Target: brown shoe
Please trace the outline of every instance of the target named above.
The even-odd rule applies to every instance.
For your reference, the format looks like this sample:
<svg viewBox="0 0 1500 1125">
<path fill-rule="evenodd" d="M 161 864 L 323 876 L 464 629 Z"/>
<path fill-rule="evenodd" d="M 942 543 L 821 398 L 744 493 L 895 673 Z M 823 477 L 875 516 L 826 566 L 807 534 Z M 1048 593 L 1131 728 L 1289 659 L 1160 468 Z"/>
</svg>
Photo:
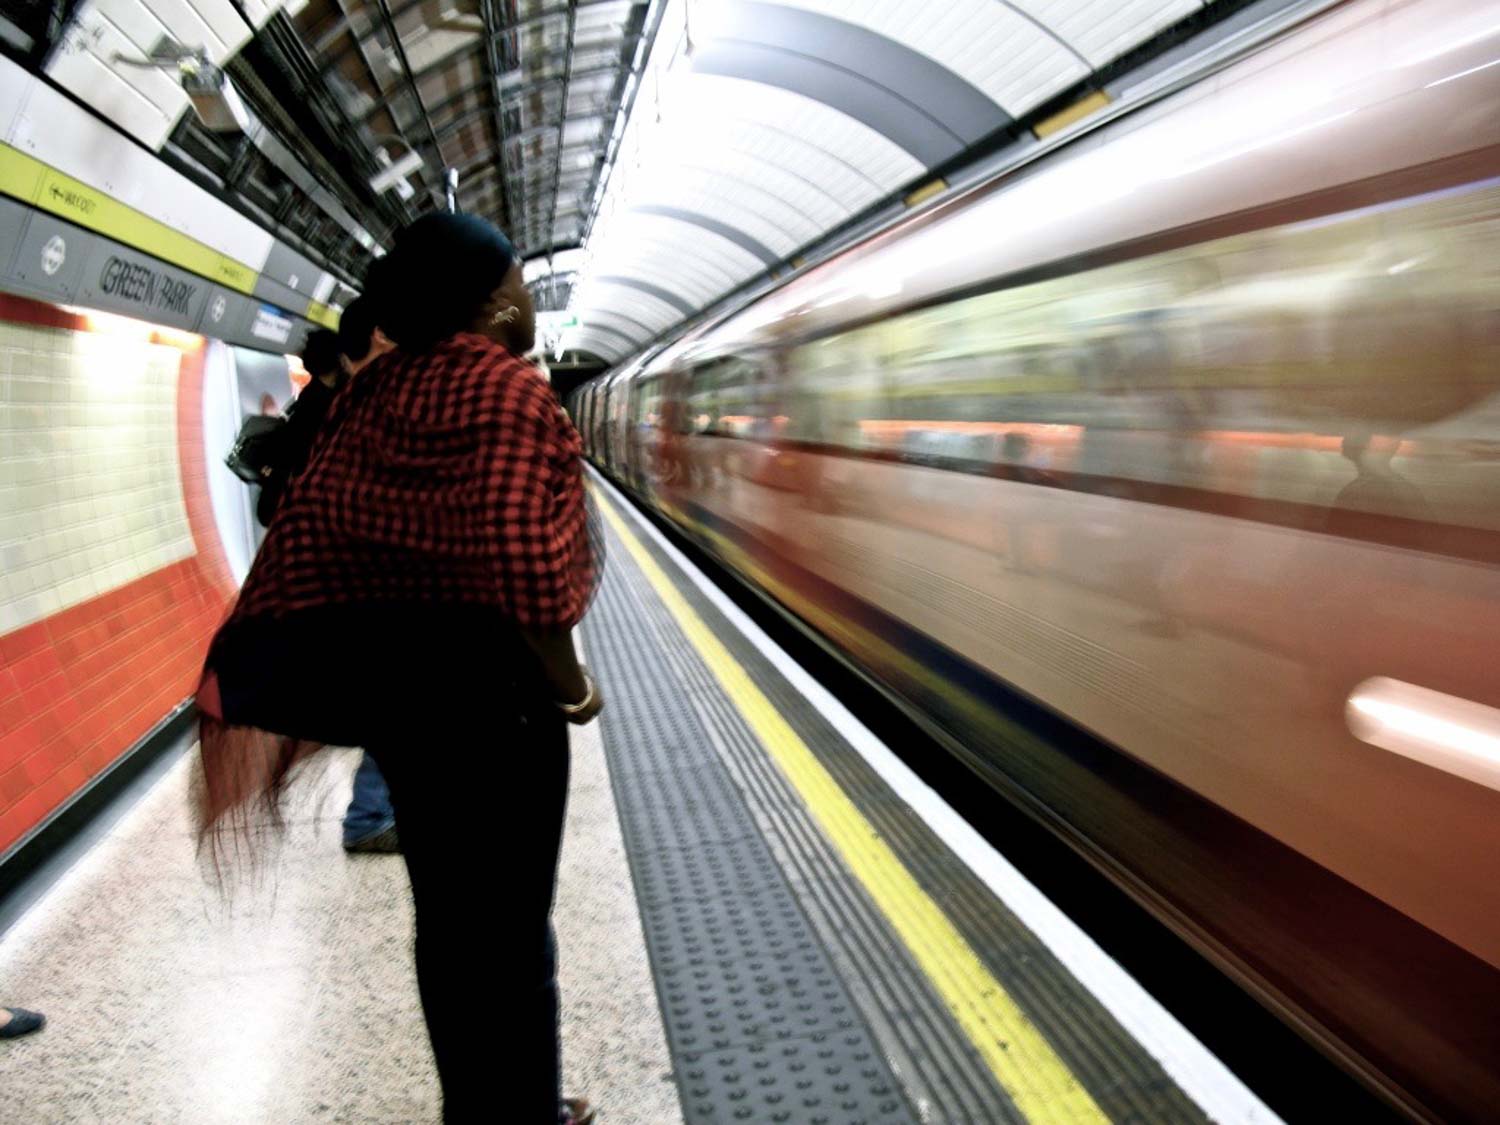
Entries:
<svg viewBox="0 0 1500 1125">
<path fill-rule="evenodd" d="M 597 1119 L 597 1113 L 588 1100 L 580 1098 L 565 1098 L 563 1104 L 563 1112 L 562 1125 L 594 1125 Z"/>
</svg>

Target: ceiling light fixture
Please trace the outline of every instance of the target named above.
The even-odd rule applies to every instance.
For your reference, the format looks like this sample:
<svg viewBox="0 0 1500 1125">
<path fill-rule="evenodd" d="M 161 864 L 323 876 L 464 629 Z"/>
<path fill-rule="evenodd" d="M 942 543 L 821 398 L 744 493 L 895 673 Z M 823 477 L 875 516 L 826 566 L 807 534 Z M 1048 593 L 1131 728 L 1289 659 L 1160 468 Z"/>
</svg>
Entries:
<svg viewBox="0 0 1500 1125">
<path fill-rule="evenodd" d="M 385 147 L 375 149 L 375 158 L 382 168 L 368 180 L 369 190 L 378 195 L 394 189 L 401 198 L 408 199 L 415 193 L 406 179 L 424 167 L 425 163 L 421 155 L 402 138 L 386 138 L 406 147 L 407 151 L 401 158 L 393 162 Z"/>
<path fill-rule="evenodd" d="M 158 39 L 145 59 L 136 59 L 117 52 L 113 57 L 114 64 L 148 69 L 175 70 L 180 84 L 190 100 L 196 115 L 205 128 L 215 132 L 244 132 L 249 126 L 249 116 L 233 84 L 223 70 L 213 62 L 205 47 L 191 48 L 179 43 L 167 34 Z"/>
</svg>

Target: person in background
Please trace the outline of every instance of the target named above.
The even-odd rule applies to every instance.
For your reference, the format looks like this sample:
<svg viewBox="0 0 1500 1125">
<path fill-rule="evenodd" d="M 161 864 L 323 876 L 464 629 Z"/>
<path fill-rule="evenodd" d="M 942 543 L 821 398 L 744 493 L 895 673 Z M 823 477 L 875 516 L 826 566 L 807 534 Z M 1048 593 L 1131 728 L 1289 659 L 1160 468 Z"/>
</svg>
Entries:
<svg viewBox="0 0 1500 1125">
<path fill-rule="evenodd" d="M 328 329 L 316 329 L 308 335 L 301 353 L 302 364 L 311 378 L 287 410 L 285 423 L 277 436 L 274 463 L 264 468 L 256 508 L 256 518 L 264 527 L 269 527 L 281 502 L 288 484 L 305 465 L 315 438 L 328 412 L 329 407 L 344 377 L 338 334 Z"/>
<path fill-rule="evenodd" d="M 602 709 L 602 693 L 577 657 L 571 635 L 593 596 L 602 561 L 583 483 L 580 441 L 549 387 L 525 357 L 535 342 L 535 312 L 514 247 L 495 227 L 473 216 L 430 213 L 403 230 L 366 281 L 376 318 L 398 349 L 371 364 L 334 401 L 329 423 L 271 527 L 230 616 L 211 644 L 199 690 L 200 832 L 220 859 L 252 845 L 258 831 L 247 810 L 277 806 L 288 776 L 325 742 L 365 744 L 389 782 L 415 905 L 417 978 L 449 1123 L 513 1122 L 517 1125 L 587 1125 L 596 1115 L 585 1100 L 561 1097 L 556 952 L 551 919 L 569 773 L 568 724 L 586 724 Z M 317 690 L 298 679 L 270 682 L 286 653 L 322 648 Z M 474 858 L 503 856 L 498 874 Z"/>
<path fill-rule="evenodd" d="M 377 358 L 393 349 L 391 343 L 375 325 L 370 301 L 357 297 L 341 313 L 338 332 L 320 328 L 309 334 L 300 356 L 310 379 L 291 406 L 277 440 L 275 462 L 265 471 L 255 511 L 260 524 L 270 527 L 290 482 L 306 465 L 332 403 L 343 383 Z M 342 828 L 342 845 L 348 853 L 393 854 L 401 850 L 388 788 L 375 760 L 365 751 L 356 770 Z"/>
<path fill-rule="evenodd" d="M 46 1023 L 45 1017 L 40 1013 L 17 1008 L 0 1008 L 0 1039 L 16 1038 L 40 1030 Z"/>
<path fill-rule="evenodd" d="M 353 779 L 352 794 L 342 824 L 343 848 L 350 853 L 392 854 L 401 850 L 388 786 L 374 757 L 364 750 Z M 390 352 L 395 347 L 375 323 L 371 301 L 359 296 L 344 309 L 339 319 L 338 338 L 340 360 L 344 375 L 352 378 L 375 360 Z"/>
</svg>

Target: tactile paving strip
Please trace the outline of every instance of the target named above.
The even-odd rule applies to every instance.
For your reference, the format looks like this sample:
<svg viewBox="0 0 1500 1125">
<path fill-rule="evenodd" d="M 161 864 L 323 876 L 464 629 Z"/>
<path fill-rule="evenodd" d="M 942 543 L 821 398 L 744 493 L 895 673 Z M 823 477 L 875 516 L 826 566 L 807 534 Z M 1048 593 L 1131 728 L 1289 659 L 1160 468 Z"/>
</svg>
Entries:
<svg viewBox="0 0 1500 1125">
<path fill-rule="evenodd" d="M 689 583 L 678 588 L 834 776 L 881 836 L 895 844 L 904 862 L 1053 1047 L 1110 1120 L 1200 1125 L 1206 1116 L 1151 1056 L 1018 918 L 948 852 L 917 813 L 891 794 L 884 781 Z M 820 892 L 809 905 L 815 925 L 844 892 L 846 910 L 823 920 L 819 930 L 831 950 L 846 949 L 857 1001 L 865 1006 L 876 1034 L 894 1055 L 909 1093 L 932 1121 L 1020 1123 L 1025 1117 L 988 1079 L 985 1064 L 948 1038 L 956 1028 L 944 1028 L 915 972 L 902 979 L 898 950 L 868 940 L 880 930 L 878 919 L 849 922 L 861 905 L 830 869 L 826 841 L 806 822 L 808 815 L 726 698 L 710 690 L 710 673 L 695 660 L 686 640 L 658 629 L 666 662 L 689 689 L 705 725 L 719 739 L 721 752 L 788 872 L 804 871 Z"/>
<path fill-rule="evenodd" d="M 625 564 L 614 571 L 630 592 L 630 629 L 648 638 L 657 675 L 669 677 L 681 699 L 694 713 L 782 869 L 909 1100 L 929 1125 L 1023 1125 L 1026 1119 L 997 1082 L 992 1071 L 883 916 L 837 856 L 830 841 L 815 827 L 810 813 L 704 665 L 641 571 Z M 694 605 L 727 644 L 737 642 L 735 631 L 702 603 Z M 784 686 L 775 670 L 757 666 L 755 680 L 767 693 Z M 816 732 L 819 753 L 828 739 L 843 743 L 828 729 Z M 784 697 L 777 702 L 786 716 L 795 713 Z M 678 588 L 697 603 L 690 585 Z M 874 800 L 892 802 L 887 792 Z"/>
<path fill-rule="evenodd" d="M 656 594 L 652 584 L 622 549 L 614 576 L 628 589 L 629 631 L 641 634 L 652 655 L 652 676 L 672 683 L 674 696 L 692 711 L 776 858 L 908 1102 L 929 1125 L 1023 1125 L 1027 1119 L 893 932 L 884 916 L 842 863 L 803 802 Z M 1108 1120 L 1201 1123 L 1206 1115 L 1038 938 L 965 867 L 826 720 L 690 582 L 676 582 L 677 590 L 815 754 L 946 915 L 1023 1013 L 1048 1041 L 1074 1081 L 1085 1087 Z M 670 575 L 677 566 L 644 536 L 640 545 Z"/>
<path fill-rule="evenodd" d="M 612 566 L 584 630 L 589 658 L 611 690 L 604 742 L 687 1125 L 741 1122 L 822 1125 L 915 1125 L 919 1120 L 799 903 L 742 796 L 683 694 L 686 689 L 664 669 L 631 587 Z"/>
</svg>

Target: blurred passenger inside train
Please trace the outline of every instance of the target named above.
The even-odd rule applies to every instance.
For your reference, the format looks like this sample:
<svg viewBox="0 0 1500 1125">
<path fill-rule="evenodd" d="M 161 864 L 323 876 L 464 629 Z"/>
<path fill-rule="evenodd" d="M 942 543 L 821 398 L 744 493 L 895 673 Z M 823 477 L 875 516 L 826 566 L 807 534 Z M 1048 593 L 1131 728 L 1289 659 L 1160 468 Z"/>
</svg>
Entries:
<svg viewBox="0 0 1500 1125">
<path fill-rule="evenodd" d="M 1008 477 L 1021 483 L 1045 486 L 1056 486 L 1058 481 L 1054 474 L 1035 462 L 1032 440 L 1028 435 L 1017 430 L 1006 431 L 1002 441 L 1001 452 L 1002 461 L 1006 468 Z"/>
<path fill-rule="evenodd" d="M 1420 491 L 1394 471 L 1393 462 L 1401 444 L 1398 438 L 1378 435 L 1356 434 L 1343 438 L 1341 454 L 1355 466 L 1356 478 L 1340 490 L 1328 515 L 1327 532 L 1354 538 L 1382 539 L 1375 525 L 1389 522 L 1389 517 L 1425 520 L 1429 518 L 1429 509 Z"/>
<path fill-rule="evenodd" d="M 571 633 L 591 599 L 600 567 L 583 482 L 578 435 L 527 355 L 534 343 L 535 313 L 513 246 L 494 226 L 472 216 L 428 214 L 407 227 L 372 271 L 364 290 L 396 350 L 371 364 L 335 401 L 328 427 L 271 528 L 230 617 L 211 645 L 200 690 L 202 774 L 200 824 L 215 857 L 225 863 L 253 843 L 268 808 L 273 822 L 290 772 L 324 744 L 367 746 L 390 785 L 415 904 L 417 976 L 448 1122 L 587 1123 L 594 1115 L 585 1101 L 561 1098 L 555 946 L 550 921 L 569 769 L 567 725 L 587 723 L 600 711 L 602 694 L 576 656 Z M 304 673 L 309 652 L 318 654 L 318 676 Z"/>
</svg>

